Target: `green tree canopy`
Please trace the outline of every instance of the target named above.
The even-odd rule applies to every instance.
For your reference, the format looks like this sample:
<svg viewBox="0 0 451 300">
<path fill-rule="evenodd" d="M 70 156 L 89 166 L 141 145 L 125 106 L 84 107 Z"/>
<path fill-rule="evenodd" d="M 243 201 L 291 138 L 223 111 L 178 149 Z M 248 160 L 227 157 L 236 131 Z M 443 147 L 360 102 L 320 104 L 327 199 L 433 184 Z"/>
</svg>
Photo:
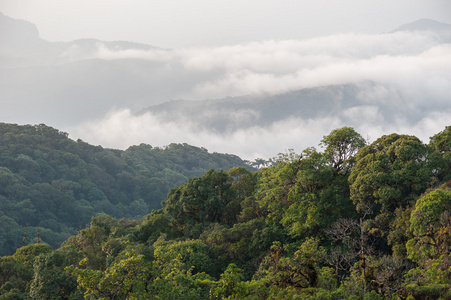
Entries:
<svg viewBox="0 0 451 300">
<path fill-rule="evenodd" d="M 417 200 L 414 210 L 412 211 L 410 220 L 411 228 L 414 238 L 407 242 L 407 248 L 409 257 L 418 262 L 424 262 L 428 259 L 436 259 L 443 255 L 446 257 L 451 254 L 451 190 L 444 190 L 438 189 Z"/>
<path fill-rule="evenodd" d="M 332 166 L 338 170 L 342 170 L 346 162 L 357 153 L 358 150 L 366 145 L 366 143 L 362 136 L 358 133 L 351 127 L 345 127 L 333 130 L 329 135 L 323 137 L 320 144 L 325 147 L 325 154 Z"/>
<path fill-rule="evenodd" d="M 391 134 L 380 138 L 371 144 L 361 149 L 357 154 L 356 159 L 356 163 L 349 177 L 351 198 L 358 208 L 362 208 L 369 205 L 375 207 L 376 213 L 380 212 L 384 213 L 393 212 L 398 207 L 404 207 L 407 205 L 428 187 L 428 182 L 432 174 L 432 171 L 427 161 L 428 149 L 417 137 L 405 135 Z"/>
</svg>

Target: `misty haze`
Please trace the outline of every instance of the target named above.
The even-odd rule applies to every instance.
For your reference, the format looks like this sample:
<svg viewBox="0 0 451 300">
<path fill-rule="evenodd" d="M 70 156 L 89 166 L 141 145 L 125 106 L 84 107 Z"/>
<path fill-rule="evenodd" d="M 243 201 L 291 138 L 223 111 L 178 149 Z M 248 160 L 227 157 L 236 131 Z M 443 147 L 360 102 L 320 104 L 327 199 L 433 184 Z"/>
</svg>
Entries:
<svg viewBox="0 0 451 300">
<path fill-rule="evenodd" d="M 451 25 L 428 19 L 417 20 L 386 32 L 377 34 L 344 33 L 299 40 L 269 40 L 216 47 L 196 47 L 172 49 L 132 42 L 111 42 L 94 39 L 81 39 L 69 42 L 50 42 L 39 37 L 39 29 L 35 24 L 0 14 L 0 84 L 2 108 L 0 118 L 4 122 L 24 124 L 46 124 L 69 133 L 70 137 L 106 147 L 125 149 L 132 145 L 146 143 L 155 146 L 163 146 L 173 143 L 186 143 L 216 151 L 236 154 L 246 159 L 269 158 L 288 149 L 300 150 L 319 143 L 322 136 L 337 127 L 352 126 L 370 141 L 379 136 L 393 132 L 414 134 L 426 142 L 430 136 L 446 126 L 451 118 Z"/>
</svg>

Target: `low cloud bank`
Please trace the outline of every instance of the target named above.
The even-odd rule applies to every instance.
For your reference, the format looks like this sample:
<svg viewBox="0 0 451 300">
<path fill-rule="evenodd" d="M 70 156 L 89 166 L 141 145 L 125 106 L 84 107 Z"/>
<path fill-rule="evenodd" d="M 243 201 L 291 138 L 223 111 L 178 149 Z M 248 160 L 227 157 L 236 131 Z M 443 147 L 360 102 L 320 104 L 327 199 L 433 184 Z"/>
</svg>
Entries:
<svg viewBox="0 0 451 300">
<path fill-rule="evenodd" d="M 110 49 L 99 43 L 96 57 L 103 59 L 117 59 L 132 58 L 163 62 L 170 66 L 182 66 L 184 70 L 196 72 L 215 72 L 220 75 L 198 82 L 185 91 L 183 98 L 202 100 L 202 99 L 260 93 L 281 93 L 293 90 L 335 84 L 341 84 L 369 80 L 392 85 L 404 91 L 410 90 L 412 98 L 418 98 L 418 89 L 426 89 L 436 97 L 441 97 L 450 90 L 451 72 L 451 44 L 444 42 L 440 35 L 432 32 L 402 31 L 378 35 L 344 34 L 305 40 L 267 41 L 217 48 L 200 48 L 169 50 L 153 49 L 149 50 L 119 49 Z M 413 100 L 421 101 L 421 98 Z"/>
<path fill-rule="evenodd" d="M 345 34 L 304 40 L 268 41 L 225 47 L 169 50 L 153 49 L 148 50 L 120 49 L 110 49 L 99 44 L 95 54 L 97 58 L 112 60 L 127 58 L 133 58 L 164 63 L 167 69 L 182 70 L 187 74 L 207 72 L 214 75 L 192 83 L 174 97 L 197 100 L 212 99 L 243 95 L 259 95 L 284 93 L 301 89 L 344 84 L 361 84 L 356 96 L 357 102 L 353 106 L 339 105 L 342 109 L 331 114 L 317 114 L 311 117 L 288 115 L 262 127 L 257 121 L 259 117 L 258 108 L 234 112 L 211 111 L 204 114 L 222 114 L 231 121 L 246 125 L 227 131 L 218 132 L 202 123 L 202 114 L 193 119 L 168 112 L 164 115 L 150 112 L 140 115 L 133 114 L 129 109 L 115 110 L 96 121 L 86 122 L 69 130 L 71 134 L 90 142 L 108 147 L 125 148 L 133 144 L 148 143 L 154 146 L 163 146 L 174 142 L 191 144 L 204 147 L 212 151 L 233 153 L 247 159 L 272 157 L 291 148 L 301 151 L 306 147 L 317 146 L 322 137 L 334 129 L 344 126 L 351 126 L 371 141 L 385 134 L 395 132 L 415 135 L 427 143 L 430 136 L 441 131 L 451 122 L 451 43 L 435 32 L 400 31 L 392 33 L 375 35 Z M 335 103 L 347 98 L 337 94 Z"/>
<path fill-rule="evenodd" d="M 330 117 L 311 119 L 304 119 L 292 117 L 275 122 L 266 127 L 257 126 L 244 128 L 222 134 L 205 129 L 199 129 L 197 122 L 163 122 L 157 117 L 149 113 L 137 116 L 131 113 L 128 109 L 110 112 L 104 119 L 94 122 L 86 123 L 70 131 L 71 136 L 81 137 L 85 141 L 107 147 L 125 149 L 131 145 L 146 143 L 156 146 L 163 146 L 172 143 L 185 143 L 204 147 L 211 152 L 230 153 L 238 155 L 245 159 L 252 160 L 256 158 L 269 158 L 293 148 L 297 153 L 310 146 L 318 147 L 319 141 L 333 129 L 351 125 L 370 142 L 385 134 L 395 133 L 415 135 L 427 143 L 430 136 L 439 132 L 451 123 L 451 109 L 445 111 L 428 113 L 413 126 L 401 118 L 397 120 L 385 120 L 383 116 L 379 114 L 377 106 L 361 106 L 344 111 L 334 117 Z"/>
<path fill-rule="evenodd" d="M 0 112 L 0 119 L 7 122 L 26 123 L 44 123 L 68 132 L 72 137 L 108 147 L 125 148 L 133 144 L 148 143 L 154 146 L 162 146 L 175 142 L 183 142 L 205 147 L 212 151 L 235 153 L 247 159 L 271 157 L 290 148 L 300 151 L 306 147 L 318 145 L 322 136 L 341 126 L 352 126 L 364 136 L 373 139 L 392 132 L 415 134 L 426 142 L 430 136 L 442 130 L 451 121 L 451 26 L 429 20 L 409 24 L 394 32 L 374 35 L 349 33 L 299 40 L 271 40 L 212 48 L 190 48 L 169 50 L 124 41 L 104 42 L 92 39 L 82 39 L 71 42 L 55 43 L 40 40 L 34 28 L 17 29 L 15 37 L 25 38 L 19 43 L 14 39 L 4 39 L 0 52 L 0 88 L 3 106 Z M 166 102 L 175 99 L 198 100 L 195 104 L 180 101 Z M 207 99 L 220 99 L 215 101 L 203 101 Z"/>
</svg>

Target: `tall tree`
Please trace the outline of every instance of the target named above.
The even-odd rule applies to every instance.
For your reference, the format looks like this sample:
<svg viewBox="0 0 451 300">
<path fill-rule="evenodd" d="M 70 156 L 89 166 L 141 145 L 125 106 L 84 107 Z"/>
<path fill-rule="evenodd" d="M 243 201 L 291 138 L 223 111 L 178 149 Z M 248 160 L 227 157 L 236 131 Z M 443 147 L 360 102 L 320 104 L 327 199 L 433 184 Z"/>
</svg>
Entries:
<svg viewBox="0 0 451 300">
<path fill-rule="evenodd" d="M 359 210 L 369 205 L 374 207 L 376 214 L 382 214 L 388 217 L 399 207 L 404 207 L 410 204 L 420 194 L 428 187 L 432 171 L 427 159 L 428 151 L 427 147 L 417 137 L 405 135 L 392 134 L 381 137 L 370 145 L 363 148 L 357 153 L 356 159 L 356 163 L 349 177 L 351 198 Z"/>
<path fill-rule="evenodd" d="M 351 127 L 345 127 L 333 130 L 329 135 L 323 137 L 321 141 L 320 145 L 325 147 L 325 154 L 331 165 L 338 170 L 346 169 L 346 163 L 349 165 L 353 165 L 348 160 L 356 154 L 358 150 L 366 145 L 366 143 L 362 136 L 358 133 Z"/>
<path fill-rule="evenodd" d="M 438 189 L 417 200 L 415 207 L 411 214 L 410 223 L 414 237 L 406 243 L 409 257 L 414 260 L 423 264 L 429 259 L 436 259 L 443 255 L 447 261 L 447 267 L 451 266 L 451 257 L 448 256 L 451 254 L 451 190 L 444 190 Z"/>
<path fill-rule="evenodd" d="M 438 177 L 439 181 L 445 181 L 451 179 L 451 126 L 447 126 L 444 130 L 431 137 L 430 141 L 429 146 L 439 154 L 435 161 L 436 176 Z"/>
</svg>

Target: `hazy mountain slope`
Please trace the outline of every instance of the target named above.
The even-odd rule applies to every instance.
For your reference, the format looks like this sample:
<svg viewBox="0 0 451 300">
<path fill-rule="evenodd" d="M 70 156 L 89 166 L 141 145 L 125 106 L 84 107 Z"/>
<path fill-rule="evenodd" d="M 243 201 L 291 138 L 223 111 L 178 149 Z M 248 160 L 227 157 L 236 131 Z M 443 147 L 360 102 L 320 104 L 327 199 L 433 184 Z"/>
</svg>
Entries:
<svg viewBox="0 0 451 300">
<path fill-rule="evenodd" d="M 8 110 L 0 113 L 0 119 L 15 122 L 22 122 L 33 123 L 48 122 L 69 126 L 102 116 L 112 108 L 129 107 L 136 109 L 142 108 L 149 103 L 158 103 L 180 92 L 211 74 L 188 72 L 180 67 L 176 72 L 176 65 L 169 72 L 165 63 L 143 60 L 125 59 L 109 61 L 97 59 L 90 59 L 64 64 L 28 68 L 0 69 L 0 88 L 2 92 L 2 102 L 9 104 Z M 21 112 L 18 120 L 12 117 L 11 111 Z M 167 85 L 170 80 L 171 86 Z"/>
<path fill-rule="evenodd" d="M 410 32 L 419 31 L 428 32 L 432 32 L 436 33 L 439 38 L 444 42 L 449 43 L 451 42 L 451 24 L 442 23 L 434 20 L 428 19 L 422 19 L 415 21 L 401 26 L 392 32 L 412 31 Z"/>
<path fill-rule="evenodd" d="M 39 38 L 39 33 L 36 25 L 26 21 L 13 19 L 4 15 L 0 11 L 0 68 L 4 68 L 34 65 L 37 60 L 46 60 L 45 58 L 46 46 L 50 44 Z"/>
<path fill-rule="evenodd" d="M 423 31 L 442 32 L 451 31 L 451 24 L 448 24 L 440 22 L 431 19 L 423 18 L 425 19 L 420 19 L 410 23 L 405 24 L 397 28 L 395 31 Z"/>
<path fill-rule="evenodd" d="M 358 84 L 351 84 L 305 89 L 274 95 L 244 96 L 240 97 L 201 101 L 187 101 L 181 100 L 168 102 L 150 107 L 139 112 L 137 116 L 150 113 L 161 122 L 173 122 L 181 124 L 189 123 L 196 127 L 206 130 L 210 130 L 223 133 L 251 127 L 268 127 L 275 123 L 291 118 L 296 118 L 304 120 L 326 118 L 339 118 L 350 124 L 357 125 L 367 116 L 377 117 L 382 122 L 401 118 L 405 118 L 412 124 L 418 122 L 421 114 L 430 112 L 431 108 L 426 102 L 420 106 L 412 107 L 408 105 L 408 99 L 404 99 L 403 95 L 397 94 L 395 90 L 372 82 L 366 82 Z M 367 96 L 372 93 L 376 94 L 378 91 L 381 95 L 377 98 L 373 97 L 373 102 L 368 101 Z"/>
<path fill-rule="evenodd" d="M 33 24 L 27 21 L 14 19 L 5 15 L 0 12 L 0 40 L 1 44 L 0 49 L 0 68 L 14 68 L 61 64 L 76 61 L 95 58 L 97 57 L 98 49 L 100 45 L 106 49 L 116 50 L 115 51 L 132 49 L 146 51 L 157 48 L 147 45 L 125 41 L 114 41 L 106 42 L 94 39 L 82 39 L 69 42 L 49 42 L 40 38 L 38 28 Z"/>
<path fill-rule="evenodd" d="M 185 121 L 189 119 L 206 128 L 213 128 L 218 131 L 233 130 L 244 127 L 255 126 L 267 126 L 274 122 L 293 116 L 305 118 L 312 118 L 322 115 L 327 115 L 333 112 L 337 99 L 343 100 L 348 95 L 343 95 L 343 87 L 332 87 L 301 90 L 282 94 L 272 95 L 265 95 L 245 96 L 213 100 L 199 101 L 183 101 L 185 100 L 172 101 L 150 107 L 139 114 L 150 112 L 156 115 L 162 121 L 166 120 Z"/>
</svg>

